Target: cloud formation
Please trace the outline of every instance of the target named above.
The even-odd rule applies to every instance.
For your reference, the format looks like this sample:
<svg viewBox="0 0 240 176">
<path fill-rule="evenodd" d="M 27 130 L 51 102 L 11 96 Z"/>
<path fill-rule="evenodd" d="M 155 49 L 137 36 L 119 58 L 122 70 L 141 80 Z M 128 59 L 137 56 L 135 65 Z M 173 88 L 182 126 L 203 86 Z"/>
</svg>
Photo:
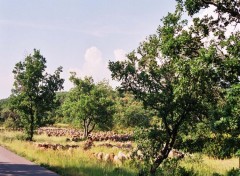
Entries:
<svg viewBox="0 0 240 176">
<path fill-rule="evenodd" d="M 68 73 L 65 77 L 65 90 L 68 90 L 73 86 L 68 79 L 70 76 L 70 72 L 76 72 L 78 77 L 83 78 L 86 76 L 92 76 L 95 82 L 98 82 L 104 79 L 108 80 L 110 84 L 113 88 L 120 84 L 116 82 L 111 79 L 111 73 L 109 69 L 108 68 L 108 61 L 104 60 L 102 52 L 97 47 L 93 46 L 92 46 L 85 51 L 84 58 L 84 62 L 81 67 L 72 68 L 68 69 Z M 126 55 L 126 51 L 122 49 L 115 49 L 113 52 L 115 61 L 120 60 L 118 61 L 123 61 L 127 59 Z"/>
<path fill-rule="evenodd" d="M 125 51 L 122 49 L 117 49 L 115 50 L 114 51 L 114 57 L 116 61 L 123 61 L 127 59 L 126 54 L 127 54 L 126 51 Z"/>
</svg>

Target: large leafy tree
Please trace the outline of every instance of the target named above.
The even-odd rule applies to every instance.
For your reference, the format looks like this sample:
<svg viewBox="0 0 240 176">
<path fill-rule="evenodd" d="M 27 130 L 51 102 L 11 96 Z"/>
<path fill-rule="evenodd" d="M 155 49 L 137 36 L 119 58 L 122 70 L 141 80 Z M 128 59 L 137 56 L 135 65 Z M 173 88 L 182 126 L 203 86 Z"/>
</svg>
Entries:
<svg viewBox="0 0 240 176">
<path fill-rule="evenodd" d="M 25 131 L 27 135 L 27 140 L 32 140 L 33 138 L 34 130 L 38 127 L 44 124 L 44 120 L 47 116 L 47 112 L 51 111 L 57 105 L 55 100 L 56 92 L 57 91 L 62 89 L 64 80 L 60 78 L 60 74 L 62 71 L 62 67 L 59 67 L 52 75 L 45 72 L 46 66 L 46 59 L 41 55 L 39 50 L 34 50 L 34 53 L 27 56 L 24 61 L 17 63 L 14 68 L 13 71 L 15 81 L 14 82 L 14 87 L 12 91 L 12 106 L 16 108 L 21 118 Z"/>
<path fill-rule="evenodd" d="M 92 77 L 86 77 L 82 79 L 76 77 L 76 73 L 72 73 L 70 80 L 74 85 L 74 88 L 70 90 L 62 107 L 64 116 L 69 118 L 78 123 L 83 127 L 84 131 L 84 136 L 86 137 L 93 131 L 96 126 L 101 129 L 110 129 L 112 126 L 112 118 L 114 111 L 114 101 L 112 97 L 112 91 L 109 85 L 105 81 L 95 84 Z"/>
<path fill-rule="evenodd" d="M 239 84 L 239 73 L 240 69 L 239 58 L 239 39 L 239 34 L 233 34 L 227 38 L 224 34 L 226 27 L 219 25 L 209 25 L 212 19 L 211 17 L 203 19 L 193 18 L 193 26 L 187 26 L 187 21 L 181 20 L 181 16 L 184 6 L 178 5 L 175 13 L 170 13 L 162 20 L 163 25 L 159 27 L 156 35 L 152 35 L 145 41 L 141 43 L 139 48 L 128 55 L 128 60 L 121 62 L 110 62 L 109 67 L 112 73 L 112 77 L 122 83 L 120 89 L 132 92 L 137 98 L 143 101 L 144 105 L 157 111 L 161 123 L 153 125 L 152 127 L 141 131 L 138 145 L 139 149 L 143 150 L 145 159 L 150 165 L 150 172 L 153 176 L 160 164 L 167 158 L 170 151 L 180 137 L 180 133 L 188 133 L 201 121 L 211 118 L 210 112 L 217 107 L 219 102 L 223 101 L 224 95 L 224 90 L 230 87 L 234 84 Z M 207 47 L 203 41 L 203 39 L 209 36 L 211 31 L 217 36 L 219 40 L 211 40 Z M 200 1 L 189 0 L 189 1 L 198 3 Z M 184 4 L 187 5 L 187 0 Z"/>
<path fill-rule="evenodd" d="M 197 13 L 202 9 L 208 8 L 211 5 L 215 7 L 216 8 L 215 12 L 219 14 L 218 19 L 214 22 L 217 22 L 215 24 L 221 22 L 219 21 L 226 23 L 223 25 L 227 25 L 233 22 L 235 23 L 236 22 L 238 23 L 240 19 L 240 1 L 238 0 L 176 0 L 181 3 L 182 3 L 189 14 L 189 15 L 193 15 Z M 228 14 L 227 16 L 225 15 Z"/>
<path fill-rule="evenodd" d="M 239 50 L 240 44 L 240 34 L 239 30 L 240 16 L 240 0 L 228 0 L 224 1 L 214 0 L 178 0 L 188 13 L 188 14 L 192 16 L 197 13 L 202 9 L 205 9 L 211 6 L 215 9 L 211 14 L 207 14 L 199 20 L 202 25 L 209 39 L 211 39 L 208 43 L 209 46 L 215 48 L 218 52 L 219 57 L 222 60 L 215 61 L 219 74 L 221 78 L 221 83 L 220 83 L 223 93 L 223 99 L 219 102 L 217 106 L 213 111 L 211 119 L 204 124 L 205 128 L 208 129 L 214 138 L 210 138 L 206 144 L 206 153 L 214 157 L 223 158 L 232 156 L 236 151 L 240 145 L 240 141 L 238 137 L 240 133 L 239 131 L 240 127 L 239 114 L 240 108 L 238 104 L 240 97 L 239 87 L 240 71 L 240 54 Z M 216 14 L 212 16 L 213 12 Z"/>
</svg>

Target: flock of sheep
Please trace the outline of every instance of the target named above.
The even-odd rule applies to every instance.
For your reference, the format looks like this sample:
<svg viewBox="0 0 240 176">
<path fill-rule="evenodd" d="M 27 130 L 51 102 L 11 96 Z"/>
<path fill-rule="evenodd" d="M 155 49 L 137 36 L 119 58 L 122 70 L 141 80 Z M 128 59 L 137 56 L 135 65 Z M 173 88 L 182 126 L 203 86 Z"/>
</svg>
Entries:
<svg viewBox="0 0 240 176">
<path fill-rule="evenodd" d="M 42 135 L 40 134 L 45 134 L 50 137 L 51 136 L 57 136 L 55 137 L 65 136 L 70 137 L 66 139 L 69 141 L 73 141 L 77 142 L 82 140 L 84 139 L 84 135 L 83 131 L 74 129 L 58 128 L 40 128 L 37 130 L 37 134 Z M 108 141 L 106 140 L 115 141 L 129 141 L 133 139 L 132 134 L 118 134 L 114 132 L 110 131 L 106 132 L 100 132 L 92 133 L 88 136 L 94 141 Z"/>
<path fill-rule="evenodd" d="M 119 134 L 112 132 L 100 132 L 96 133 L 93 133 L 89 135 L 87 140 L 83 143 L 83 149 L 88 151 L 91 147 L 95 146 L 100 147 L 115 148 L 120 149 L 125 151 L 126 152 L 120 151 L 116 154 L 112 153 L 105 153 L 101 152 L 93 153 L 92 154 L 95 158 L 101 161 L 110 162 L 117 164 L 122 164 L 127 160 L 131 159 L 133 157 L 132 153 L 134 149 L 135 150 L 132 144 L 131 140 L 133 139 L 132 134 Z M 75 141 L 75 142 L 82 141 L 84 138 L 83 132 L 79 130 L 72 129 L 50 128 L 41 128 L 37 130 L 38 135 L 45 134 L 50 137 L 51 136 L 65 136 L 66 138 L 66 142 Z M 37 147 L 44 150 L 48 149 L 57 150 L 66 150 L 73 151 L 71 150 L 81 147 L 78 145 L 72 145 L 66 144 L 68 145 L 54 144 L 43 143 L 40 143 L 36 144 Z M 183 158 L 185 154 L 177 150 L 174 149 L 169 153 L 169 157 L 176 158 Z M 138 150 L 135 157 L 139 159 L 143 158 L 143 156 L 142 152 Z M 100 141 L 102 142 L 97 142 Z"/>
<path fill-rule="evenodd" d="M 36 146 L 37 147 L 40 149 L 44 150 L 48 149 L 57 150 L 70 150 L 76 148 L 80 147 L 78 146 L 80 145 L 68 145 L 70 144 L 65 145 L 57 144 L 41 143 L 37 143 Z"/>
<path fill-rule="evenodd" d="M 94 156 L 99 160 L 101 160 L 107 162 L 112 162 L 116 164 L 120 164 L 125 163 L 123 162 L 129 159 L 131 159 L 131 153 L 126 154 L 121 151 L 120 150 L 116 156 L 114 153 L 102 153 L 104 152 L 93 153 Z"/>
</svg>

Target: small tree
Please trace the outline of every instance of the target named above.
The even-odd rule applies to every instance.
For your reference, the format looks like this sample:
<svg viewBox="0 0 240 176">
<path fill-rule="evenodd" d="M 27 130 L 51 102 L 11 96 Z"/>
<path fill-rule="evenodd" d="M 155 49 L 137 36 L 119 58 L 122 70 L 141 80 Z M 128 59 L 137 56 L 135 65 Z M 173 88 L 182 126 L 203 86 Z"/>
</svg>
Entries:
<svg viewBox="0 0 240 176">
<path fill-rule="evenodd" d="M 53 75 L 45 73 L 46 65 L 46 59 L 41 55 L 39 50 L 34 49 L 34 53 L 27 56 L 24 61 L 16 64 L 13 72 L 15 81 L 14 82 L 14 87 L 12 91 L 12 106 L 16 108 L 21 118 L 25 131 L 27 135 L 27 140 L 32 141 L 33 137 L 34 131 L 37 127 L 44 125 L 44 119 L 47 115 L 47 112 L 51 110 L 56 107 L 55 96 L 55 92 L 62 89 L 64 80 L 60 78 L 60 74 L 62 71 L 62 67 L 58 68 Z"/>
<path fill-rule="evenodd" d="M 104 82 L 98 83 L 99 84 L 94 84 L 92 77 L 86 77 L 82 79 L 76 77 L 76 73 L 71 73 L 70 81 L 74 84 L 74 88 L 70 90 L 64 103 L 62 109 L 65 116 L 78 121 L 83 126 L 84 130 L 84 136 L 87 137 L 94 129 L 97 125 L 101 129 L 110 129 L 112 126 L 112 116 L 114 112 L 114 104 L 113 100 L 111 96 L 111 90 L 109 86 Z"/>
</svg>

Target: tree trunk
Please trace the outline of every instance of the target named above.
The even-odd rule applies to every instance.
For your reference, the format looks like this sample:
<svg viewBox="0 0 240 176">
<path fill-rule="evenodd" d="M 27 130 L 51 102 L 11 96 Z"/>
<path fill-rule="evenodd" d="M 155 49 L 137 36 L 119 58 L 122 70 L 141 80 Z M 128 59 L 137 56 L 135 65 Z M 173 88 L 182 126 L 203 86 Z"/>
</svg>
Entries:
<svg viewBox="0 0 240 176">
<path fill-rule="evenodd" d="M 87 126 L 84 125 L 84 138 L 87 138 L 88 136 L 88 130 Z"/>
<path fill-rule="evenodd" d="M 34 128 L 34 117 L 31 113 L 30 120 L 30 129 L 27 130 L 27 139 L 25 140 L 32 141 L 33 140 Z"/>
<path fill-rule="evenodd" d="M 85 118 L 83 124 L 84 122 L 84 138 L 87 138 L 89 134 L 89 129 L 88 120 L 86 119 Z"/>
<path fill-rule="evenodd" d="M 33 141 L 34 128 L 34 124 L 32 122 L 30 130 L 30 137 L 29 141 Z"/>
<path fill-rule="evenodd" d="M 95 126 L 95 124 L 92 125 L 92 127 L 90 127 L 92 120 L 93 119 L 85 119 L 84 122 L 84 137 L 87 138 L 88 136 L 93 130 Z"/>
<path fill-rule="evenodd" d="M 166 144 L 162 150 L 161 153 L 156 159 L 152 165 L 150 169 L 150 174 L 151 176 L 155 176 L 156 172 L 157 169 L 162 162 L 167 158 L 168 158 L 169 153 L 172 149 L 176 140 L 178 129 L 178 125 L 174 126 L 176 127 L 171 133 L 169 139 L 166 143 Z"/>
<path fill-rule="evenodd" d="M 169 153 L 171 150 L 172 149 L 167 147 L 169 146 L 165 146 L 162 152 L 161 151 L 162 155 L 161 153 L 154 162 L 150 169 L 150 174 L 151 176 L 155 176 L 156 172 L 157 169 L 162 162 L 167 158 Z"/>
</svg>

